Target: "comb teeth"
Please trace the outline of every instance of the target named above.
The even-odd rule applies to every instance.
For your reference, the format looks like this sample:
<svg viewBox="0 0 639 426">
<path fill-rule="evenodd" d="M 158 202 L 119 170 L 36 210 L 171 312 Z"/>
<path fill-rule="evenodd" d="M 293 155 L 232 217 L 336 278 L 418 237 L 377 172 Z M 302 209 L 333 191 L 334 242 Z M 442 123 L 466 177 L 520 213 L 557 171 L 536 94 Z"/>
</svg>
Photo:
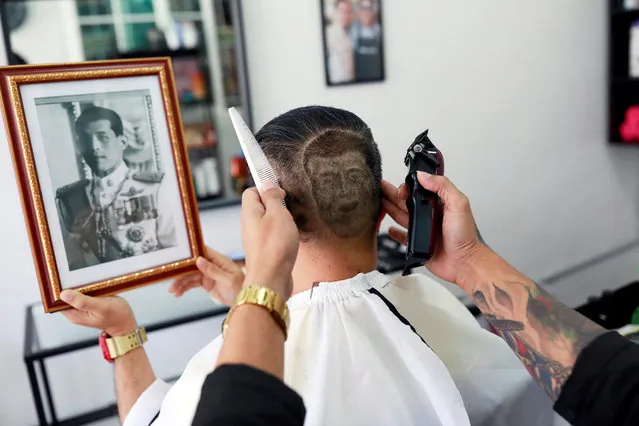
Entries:
<svg viewBox="0 0 639 426">
<path fill-rule="evenodd" d="M 273 170 L 269 168 L 265 169 L 262 169 L 258 171 L 258 177 L 260 181 L 260 187 L 259 189 L 261 194 L 261 186 L 266 180 L 270 180 L 274 182 L 277 186 L 277 187 L 281 188 L 281 187 L 277 178 Z M 282 198 L 282 203 L 286 208 L 286 203 L 284 198 Z"/>
<path fill-rule="evenodd" d="M 273 181 L 279 188 L 279 182 L 273 170 L 269 168 L 264 168 L 266 169 L 262 169 L 258 170 L 258 179 L 260 180 L 260 184 L 263 184 L 266 180 L 270 180 Z"/>
</svg>

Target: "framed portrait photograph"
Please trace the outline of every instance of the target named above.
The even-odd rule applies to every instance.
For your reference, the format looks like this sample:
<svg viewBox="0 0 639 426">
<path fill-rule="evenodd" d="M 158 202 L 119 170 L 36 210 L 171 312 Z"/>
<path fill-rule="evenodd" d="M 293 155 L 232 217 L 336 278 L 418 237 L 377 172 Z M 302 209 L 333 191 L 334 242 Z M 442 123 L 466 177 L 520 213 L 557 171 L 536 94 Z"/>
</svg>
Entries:
<svg viewBox="0 0 639 426">
<path fill-rule="evenodd" d="M 0 68 L 0 84 L 3 114 L 20 192 L 45 312 L 53 312 L 68 307 L 59 297 L 62 290 L 71 288 L 93 296 L 109 295 L 195 270 L 195 260 L 202 252 L 203 244 L 187 156 L 183 138 L 170 58 L 108 61 L 53 65 L 34 65 Z"/>
<path fill-rule="evenodd" d="M 385 80 L 383 31 L 381 7 L 381 0 L 321 0 L 325 72 L 327 85 L 332 86 L 381 81 Z"/>
</svg>

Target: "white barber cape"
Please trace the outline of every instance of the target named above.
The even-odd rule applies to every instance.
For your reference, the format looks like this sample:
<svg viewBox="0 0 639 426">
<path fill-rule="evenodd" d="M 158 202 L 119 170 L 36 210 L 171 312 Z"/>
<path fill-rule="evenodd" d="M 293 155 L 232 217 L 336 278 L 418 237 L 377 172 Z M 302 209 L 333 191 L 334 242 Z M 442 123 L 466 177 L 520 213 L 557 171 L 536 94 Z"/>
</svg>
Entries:
<svg viewBox="0 0 639 426">
<path fill-rule="evenodd" d="M 288 303 L 291 314 L 289 335 L 285 348 L 285 382 L 302 395 L 307 409 L 306 426 L 335 425 L 505 425 L 531 426 L 553 424 L 552 403 L 536 385 L 508 346 L 497 336 L 483 329 L 462 303 L 440 284 L 424 276 L 390 277 L 375 271 L 340 282 L 323 283 L 313 289 L 293 296 Z M 191 425 L 204 379 L 213 370 L 223 339 L 218 337 L 191 359 L 181 377 L 173 387 L 159 380 L 140 396 L 125 421 L 123 426 L 170 426 Z"/>
</svg>

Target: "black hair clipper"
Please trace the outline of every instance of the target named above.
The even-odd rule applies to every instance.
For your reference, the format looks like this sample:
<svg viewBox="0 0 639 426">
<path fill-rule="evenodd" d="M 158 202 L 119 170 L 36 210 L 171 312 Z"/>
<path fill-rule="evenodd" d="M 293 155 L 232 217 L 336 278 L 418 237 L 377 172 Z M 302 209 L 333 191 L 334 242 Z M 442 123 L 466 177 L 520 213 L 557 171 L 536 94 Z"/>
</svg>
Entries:
<svg viewBox="0 0 639 426">
<path fill-rule="evenodd" d="M 409 191 L 407 206 L 409 215 L 408 236 L 405 267 L 403 275 L 408 274 L 412 268 L 423 265 L 434 253 L 436 244 L 440 238 L 443 212 L 437 194 L 423 188 L 418 182 L 417 171 L 423 171 L 435 175 L 444 175 L 444 157 L 428 137 L 428 129 L 418 136 L 409 148 L 404 160 L 408 170 L 405 182 Z"/>
</svg>

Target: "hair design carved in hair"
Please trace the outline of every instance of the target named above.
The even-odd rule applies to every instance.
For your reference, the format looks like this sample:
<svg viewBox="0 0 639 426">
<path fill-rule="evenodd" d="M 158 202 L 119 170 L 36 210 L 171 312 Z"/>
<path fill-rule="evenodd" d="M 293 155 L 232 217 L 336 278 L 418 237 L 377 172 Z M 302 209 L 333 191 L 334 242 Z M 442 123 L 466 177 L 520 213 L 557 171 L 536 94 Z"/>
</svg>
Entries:
<svg viewBox="0 0 639 426">
<path fill-rule="evenodd" d="M 334 236 L 342 239 L 373 236 L 381 209 L 381 158 L 370 129 L 357 115 L 341 109 L 318 106 L 311 106 L 292 110 L 277 117 L 263 127 L 256 135 L 257 139 L 273 166 L 287 195 L 287 204 L 304 240 Z"/>
</svg>

